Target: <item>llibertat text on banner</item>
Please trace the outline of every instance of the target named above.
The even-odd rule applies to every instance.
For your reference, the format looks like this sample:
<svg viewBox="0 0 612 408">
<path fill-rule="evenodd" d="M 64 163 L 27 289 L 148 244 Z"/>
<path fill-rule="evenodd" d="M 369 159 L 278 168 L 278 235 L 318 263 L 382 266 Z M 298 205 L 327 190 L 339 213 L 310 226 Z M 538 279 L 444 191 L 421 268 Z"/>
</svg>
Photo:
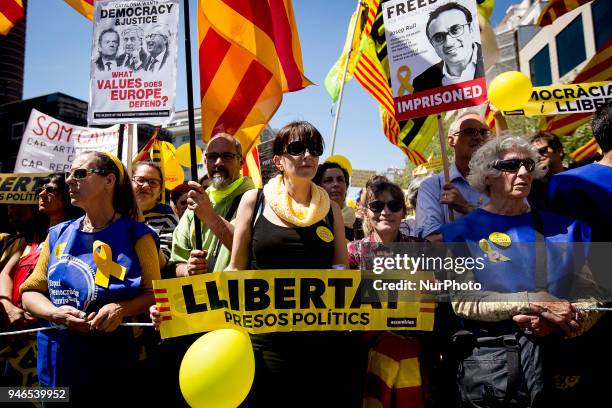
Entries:
<svg viewBox="0 0 612 408">
<path fill-rule="evenodd" d="M 435 0 L 419 1 L 394 0 L 383 3 L 383 14 L 389 59 L 389 67 L 397 120 L 405 120 L 481 104 L 487 100 L 483 55 L 475 0 Z"/>
<path fill-rule="evenodd" d="M 119 135 L 119 125 L 106 128 L 91 128 L 76 126 L 62 121 L 38 111 L 33 108 L 23 135 L 14 170 L 14 173 L 64 172 L 70 169 L 71 163 L 78 154 L 87 151 L 108 151 L 116 154 L 118 149 Z M 123 163 L 127 163 L 127 150 L 125 148 L 121 158 Z M 133 151 L 137 151 L 135 141 L 132 139 Z M 124 146 L 127 146 L 127 136 L 124 134 Z"/>
<path fill-rule="evenodd" d="M 5 173 L 0 173 L 0 204 L 38 204 L 38 189 L 44 185 L 48 180 L 49 173 L 29 173 L 25 174 Z"/>
<path fill-rule="evenodd" d="M 186 277 L 153 281 L 156 304 L 161 316 L 160 332 L 162 339 L 225 328 L 233 328 L 255 333 L 306 331 L 385 330 L 417 330 L 432 331 L 434 322 L 435 298 L 432 294 L 419 291 L 402 291 L 397 285 L 408 282 L 435 282 L 433 272 L 400 273 L 395 275 L 385 272 L 388 279 L 373 274 L 362 276 L 362 272 L 357 270 L 259 270 L 251 271 L 217 272 Z M 390 290 L 382 290 L 384 281 L 395 286 Z"/>
<path fill-rule="evenodd" d="M 176 76 L 178 41 L 179 0 L 99 0 L 95 2 L 91 65 L 90 69 L 90 101 L 88 115 L 88 124 L 143 123 L 162 125 L 171 120 L 174 114 L 176 86 Z"/>
</svg>

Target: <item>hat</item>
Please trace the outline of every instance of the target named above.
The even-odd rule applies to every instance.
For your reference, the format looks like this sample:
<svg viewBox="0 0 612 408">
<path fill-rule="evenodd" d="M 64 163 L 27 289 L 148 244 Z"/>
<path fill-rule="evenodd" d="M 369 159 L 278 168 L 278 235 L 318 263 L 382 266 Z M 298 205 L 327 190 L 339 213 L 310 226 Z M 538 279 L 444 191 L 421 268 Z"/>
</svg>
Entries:
<svg viewBox="0 0 612 408">
<path fill-rule="evenodd" d="M 332 155 L 325 160 L 325 162 L 335 163 L 337 164 L 345 170 L 346 170 L 350 178 L 351 176 L 352 178 L 352 166 L 350 162 L 345 156 L 339 155 Z"/>
<path fill-rule="evenodd" d="M 171 192 L 171 197 L 172 201 L 176 201 L 177 200 L 184 194 L 190 191 L 191 187 L 186 183 L 182 183 L 175 187 Z"/>
</svg>

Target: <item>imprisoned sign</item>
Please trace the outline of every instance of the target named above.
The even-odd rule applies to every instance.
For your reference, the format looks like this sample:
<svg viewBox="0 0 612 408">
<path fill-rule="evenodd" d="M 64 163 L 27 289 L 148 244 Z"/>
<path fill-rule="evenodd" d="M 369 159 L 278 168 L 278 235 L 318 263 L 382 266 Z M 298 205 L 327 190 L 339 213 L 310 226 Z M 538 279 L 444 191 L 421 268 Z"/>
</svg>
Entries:
<svg viewBox="0 0 612 408">
<path fill-rule="evenodd" d="M 382 4 L 390 74 L 395 106 L 395 116 L 397 120 L 405 120 L 414 118 L 481 104 L 486 101 L 486 85 L 482 49 L 475 0 L 392 0 Z"/>
<path fill-rule="evenodd" d="M 178 44 L 178 19 L 179 11 L 178 0 L 99 0 L 95 2 L 92 54 L 90 73 L 90 101 L 88 115 L 89 124 L 144 123 L 159 125 L 166 123 L 172 119 L 174 113 L 176 82 L 176 68 Z"/>
<path fill-rule="evenodd" d="M 32 110 L 26 128 L 25 128 L 15 166 L 14 172 L 18 173 L 49 172 L 64 172 L 69 170 L 72 162 L 77 155 L 84 151 L 105 151 L 117 153 L 119 137 L 119 125 L 103 129 L 95 128 L 89 128 L 72 125 L 33 109 Z M 126 164 L 127 148 L 124 148 L 122 160 Z M 137 151 L 133 140 L 133 151 Z M 127 146 L 127 140 L 124 138 L 124 146 Z"/>
<path fill-rule="evenodd" d="M 433 330 L 435 305 L 429 296 L 416 293 L 411 302 L 398 299 L 398 293 L 378 290 L 385 287 L 382 279 L 362 279 L 360 271 L 354 270 L 260 270 L 256 271 L 218 272 L 173 279 L 157 280 L 153 282 L 156 304 L 162 316 L 160 329 L 162 338 L 172 337 L 225 328 L 235 328 L 255 333 L 305 331 L 380 330 Z M 413 280 L 424 280 L 423 275 L 407 275 Z M 433 274 L 428 280 L 434 281 Z M 397 280 L 391 284 L 398 284 Z"/>
<path fill-rule="evenodd" d="M 599 82 L 534 87 L 529 102 L 521 109 L 509 111 L 502 111 L 504 116 L 538 116 L 593 112 L 612 100 L 612 82 L 608 81 Z"/>
<path fill-rule="evenodd" d="M 0 173 L 0 204 L 36 204 L 38 201 L 37 189 L 44 185 L 48 178 L 49 173 L 31 173 L 27 174 L 5 173 Z"/>
</svg>

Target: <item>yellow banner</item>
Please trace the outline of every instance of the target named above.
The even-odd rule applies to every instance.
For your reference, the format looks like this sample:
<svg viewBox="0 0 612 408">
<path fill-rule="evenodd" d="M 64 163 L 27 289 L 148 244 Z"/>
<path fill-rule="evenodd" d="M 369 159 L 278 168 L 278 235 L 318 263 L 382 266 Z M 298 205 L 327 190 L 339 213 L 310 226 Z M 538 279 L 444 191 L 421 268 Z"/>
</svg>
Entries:
<svg viewBox="0 0 612 408">
<path fill-rule="evenodd" d="M 432 295 L 420 291 L 419 281 L 434 282 L 433 273 L 395 274 L 386 271 L 384 279 L 378 275 L 369 275 L 362 278 L 361 271 L 351 270 L 261 270 L 257 271 L 219 272 L 180 278 L 153 281 L 156 303 L 162 316 L 160 330 L 162 339 L 225 328 L 234 328 L 256 333 L 305 331 L 384 330 L 416 330 L 429 331 L 433 329 L 435 304 Z"/>
<path fill-rule="evenodd" d="M 0 204 L 36 204 L 38 200 L 36 189 L 42 186 L 50 173 L 0 173 Z"/>
<path fill-rule="evenodd" d="M 529 102 L 521 109 L 509 111 L 502 111 L 503 116 L 540 116 L 589 112 L 593 112 L 601 106 L 612 100 L 612 81 L 610 81 L 549 86 L 541 87 L 534 87 Z"/>
</svg>

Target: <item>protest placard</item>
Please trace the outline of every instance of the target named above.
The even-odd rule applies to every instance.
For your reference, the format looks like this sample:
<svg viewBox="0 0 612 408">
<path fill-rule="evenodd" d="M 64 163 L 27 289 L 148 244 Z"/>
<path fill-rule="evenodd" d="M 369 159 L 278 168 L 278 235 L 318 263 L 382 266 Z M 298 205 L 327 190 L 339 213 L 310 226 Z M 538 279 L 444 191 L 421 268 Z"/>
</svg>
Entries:
<svg viewBox="0 0 612 408">
<path fill-rule="evenodd" d="M 100 0 L 95 2 L 92 54 L 90 73 L 90 101 L 88 115 L 89 124 L 146 123 L 158 125 L 166 123 L 173 118 L 175 102 L 179 4 L 177 0 L 124 0 L 118 1 Z"/>
<path fill-rule="evenodd" d="M 351 179 L 351 186 L 359 188 L 365 188 L 368 180 L 376 175 L 376 171 L 372 170 L 362 170 L 354 169 Z"/>
<path fill-rule="evenodd" d="M 28 122 L 23 135 L 14 170 L 15 173 L 50 172 L 63 172 L 69 170 L 72 162 L 77 155 L 84 151 L 107 151 L 117 154 L 119 135 L 119 125 L 103 129 L 75 126 L 59 120 L 36 110 L 32 109 Z M 125 147 L 121 160 L 126 164 L 127 152 Z M 124 146 L 127 146 L 127 136 L 124 134 Z M 136 151 L 134 139 L 133 142 L 133 151 Z"/>
<path fill-rule="evenodd" d="M 48 173 L 30 173 L 26 174 L 2 173 L 0 176 L 0 204 L 34 204 L 38 203 L 38 198 L 37 189 L 43 185 L 48 177 Z"/>
<path fill-rule="evenodd" d="M 534 87 L 529 101 L 520 109 L 509 111 L 502 111 L 504 116 L 539 116 L 591 112 L 611 101 L 612 101 L 612 81 L 603 81 L 600 82 Z"/>
<path fill-rule="evenodd" d="M 390 73 L 397 120 L 405 120 L 414 118 L 481 104 L 486 101 L 486 85 L 481 43 L 475 0 L 393 0 L 382 4 Z"/>
</svg>

